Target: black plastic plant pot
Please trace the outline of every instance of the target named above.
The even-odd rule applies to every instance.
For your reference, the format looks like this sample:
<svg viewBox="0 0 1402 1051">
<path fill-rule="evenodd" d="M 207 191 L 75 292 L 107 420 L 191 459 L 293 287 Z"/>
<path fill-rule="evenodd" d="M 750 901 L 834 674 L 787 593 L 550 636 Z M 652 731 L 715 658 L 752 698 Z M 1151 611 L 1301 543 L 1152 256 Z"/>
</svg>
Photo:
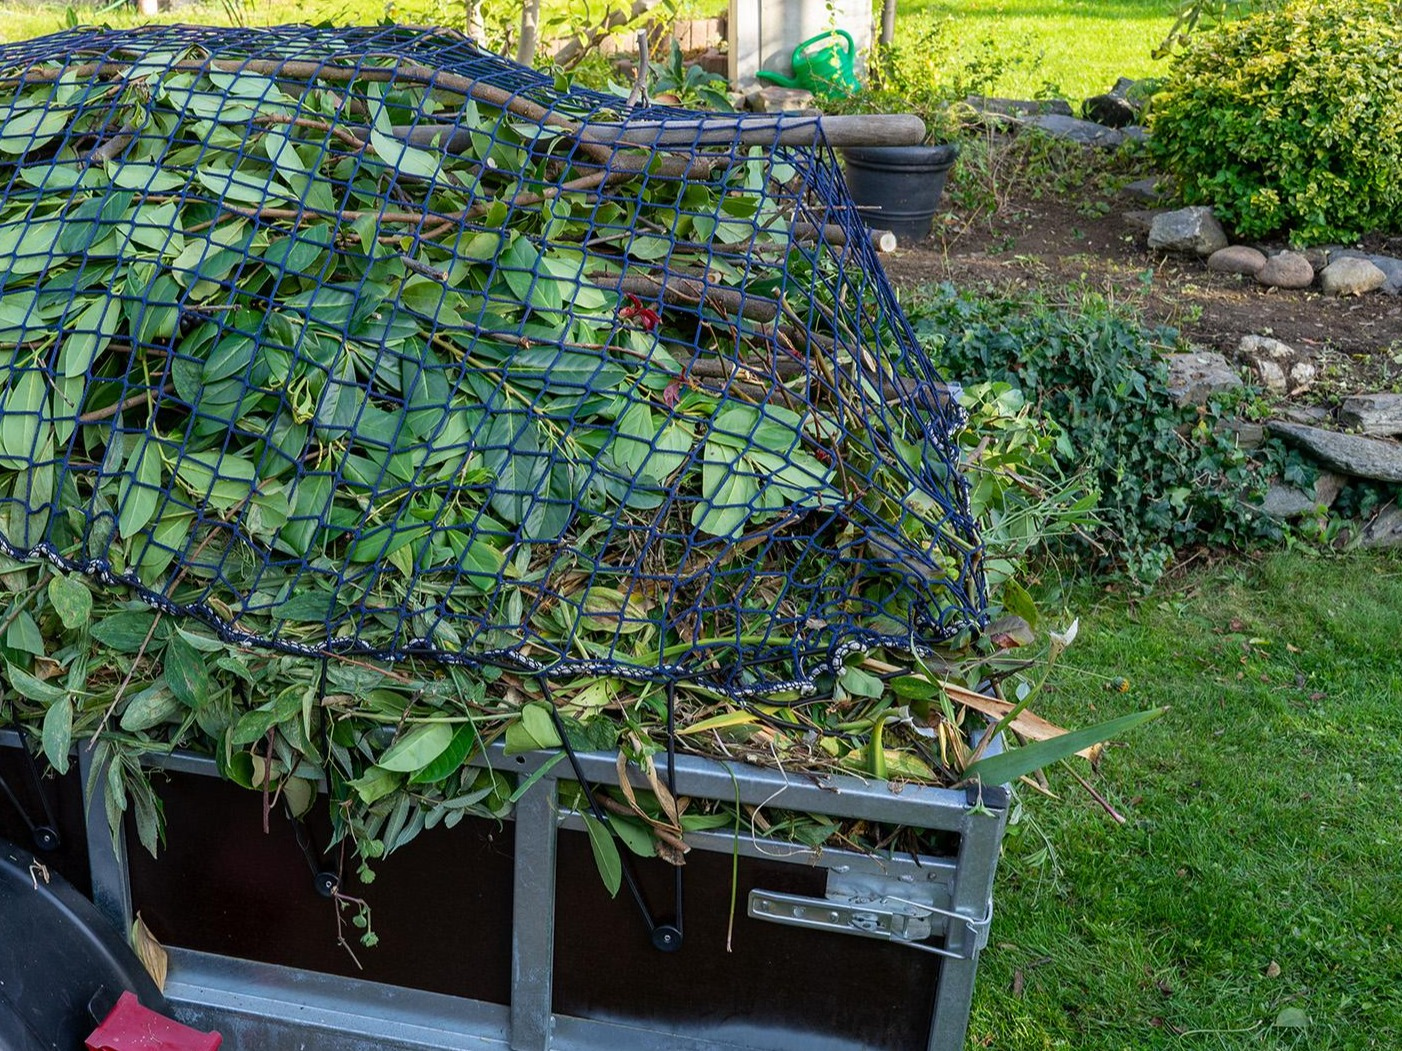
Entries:
<svg viewBox="0 0 1402 1051">
<path fill-rule="evenodd" d="M 948 174 L 959 154 L 957 143 L 930 146 L 850 147 L 841 150 L 845 163 L 847 185 L 862 217 L 870 228 L 892 231 L 901 241 L 922 240 L 929 234 Z"/>
</svg>

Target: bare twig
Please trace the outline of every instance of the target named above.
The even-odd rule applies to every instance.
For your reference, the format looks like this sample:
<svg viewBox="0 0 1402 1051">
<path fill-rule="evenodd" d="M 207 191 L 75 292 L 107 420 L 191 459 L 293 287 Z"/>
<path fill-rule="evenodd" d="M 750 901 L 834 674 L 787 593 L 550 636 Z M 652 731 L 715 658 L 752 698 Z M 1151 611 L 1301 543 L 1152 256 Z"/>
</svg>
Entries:
<svg viewBox="0 0 1402 1051">
<path fill-rule="evenodd" d="M 631 109 L 641 104 L 645 106 L 648 104 L 647 86 L 650 52 L 648 33 L 646 29 L 640 29 L 637 35 L 637 40 L 639 55 L 635 76 L 635 81 L 626 103 L 627 108 Z"/>
</svg>

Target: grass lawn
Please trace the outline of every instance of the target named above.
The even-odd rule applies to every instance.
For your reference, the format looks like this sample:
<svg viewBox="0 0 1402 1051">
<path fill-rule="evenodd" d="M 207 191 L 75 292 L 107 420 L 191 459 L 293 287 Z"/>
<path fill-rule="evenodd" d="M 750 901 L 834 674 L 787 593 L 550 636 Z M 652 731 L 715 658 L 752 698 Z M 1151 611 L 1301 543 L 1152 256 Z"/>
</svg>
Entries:
<svg viewBox="0 0 1402 1051">
<path fill-rule="evenodd" d="M 1152 50 L 1163 42 L 1176 18 L 1177 0 L 901 0 L 897 34 L 903 42 L 915 41 L 932 32 L 940 49 L 964 55 L 985 53 L 985 41 L 993 41 L 990 57 L 995 69 L 1001 67 L 990 86 L 991 93 L 1016 97 L 1034 97 L 1040 93 L 1077 99 L 1108 90 L 1119 76 L 1140 77 L 1161 76 L 1167 64 L 1150 58 Z"/>
<path fill-rule="evenodd" d="M 1177 0 L 901 0 L 897 30 L 902 43 L 924 49 L 927 34 L 934 33 L 939 48 L 965 59 L 977 55 L 982 69 L 993 71 L 991 91 L 1030 97 L 1049 85 L 1052 93 L 1078 98 L 1107 89 L 1118 76 L 1154 76 L 1163 66 L 1150 58 L 1150 50 L 1162 41 L 1174 19 Z M 233 0 L 182 7 L 155 20 L 228 24 L 235 18 L 251 25 L 326 19 L 347 24 L 375 22 L 385 16 L 384 0 Z M 55 32 L 63 25 L 69 4 L 57 0 L 0 0 L 0 42 L 20 40 Z M 130 4 L 99 15 L 99 6 L 78 6 L 79 19 L 122 27 L 144 23 Z M 408 15 L 433 9 L 434 0 L 400 0 L 394 6 Z M 722 5 L 700 0 L 688 5 L 699 9 Z M 457 8 L 454 0 L 440 0 L 444 10 Z"/>
<path fill-rule="evenodd" d="M 1169 715 L 1138 731 L 1107 755 L 1095 784 L 1127 822 L 1119 827 L 1063 772 L 1051 781 L 1060 803 L 1025 792 L 1023 821 L 1013 830 L 999 876 L 991 940 L 980 977 L 968 1046 L 1007 1049 L 1397 1048 L 1402 1045 L 1402 836 L 1397 819 L 1402 772 L 1402 560 L 1381 556 L 1327 559 L 1283 552 L 1252 568 L 1240 562 L 1193 572 L 1140 601 L 1085 588 L 1075 596 L 1083 612 L 1080 639 L 1067 655 L 1042 713 L 1076 726 L 1149 706 L 1172 705 Z M 1126 694 L 1105 688 L 1120 675 L 1133 684 Z"/>
</svg>

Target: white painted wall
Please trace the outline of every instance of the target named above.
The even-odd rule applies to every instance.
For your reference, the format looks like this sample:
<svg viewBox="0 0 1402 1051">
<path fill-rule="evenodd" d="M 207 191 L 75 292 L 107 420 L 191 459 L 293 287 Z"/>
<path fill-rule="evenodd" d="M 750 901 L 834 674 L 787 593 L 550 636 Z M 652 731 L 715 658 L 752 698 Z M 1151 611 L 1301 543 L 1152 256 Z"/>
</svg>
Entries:
<svg viewBox="0 0 1402 1051">
<path fill-rule="evenodd" d="M 767 69 L 786 75 L 791 75 L 790 60 L 795 45 L 831 27 L 843 28 L 853 36 L 858 51 L 857 66 L 859 74 L 865 69 L 865 58 L 873 39 L 873 0 L 832 0 L 831 7 L 822 0 L 729 0 L 730 80 L 736 83 L 752 79 L 758 69 Z"/>
</svg>

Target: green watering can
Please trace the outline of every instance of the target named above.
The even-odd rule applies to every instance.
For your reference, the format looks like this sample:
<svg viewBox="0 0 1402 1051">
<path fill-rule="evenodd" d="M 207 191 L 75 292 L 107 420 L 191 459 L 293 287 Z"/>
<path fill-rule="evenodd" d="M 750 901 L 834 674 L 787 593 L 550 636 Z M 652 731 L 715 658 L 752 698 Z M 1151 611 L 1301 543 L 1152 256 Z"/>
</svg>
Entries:
<svg viewBox="0 0 1402 1051">
<path fill-rule="evenodd" d="M 841 29 L 832 29 L 819 34 L 800 44 L 794 49 L 791 61 L 793 74 L 791 78 L 773 72 L 761 70 L 756 74 L 758 78 L 784 87 L 805 89 L 817 95 L 839 98 L 851 96 L 861 90 L 861 85 L 854 71 L 855 43 L 850 33 Z M 827 41 L 825 46 L 809 52 L 810 46 Z M 845 51 L 837 37 L 845 40 Z"/>
</svg>

